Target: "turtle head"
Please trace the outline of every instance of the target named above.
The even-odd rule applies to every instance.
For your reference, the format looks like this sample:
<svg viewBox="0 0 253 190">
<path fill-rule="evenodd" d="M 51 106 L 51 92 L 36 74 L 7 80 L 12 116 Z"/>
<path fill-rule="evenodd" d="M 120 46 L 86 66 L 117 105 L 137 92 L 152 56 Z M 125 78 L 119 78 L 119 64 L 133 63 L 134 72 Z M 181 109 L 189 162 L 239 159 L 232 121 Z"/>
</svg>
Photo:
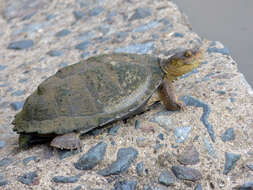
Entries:
<svg viewBox="0 0 253 190">
<path fill-rule="evenodd" d="M 200 64 L 202 58 L 202 54 L 200 49 L 198 48 L 194 48 L 192 49 L 180 49 L 174 50 L 174 51 L 170 57 L 166 59 L 162 59 L 160 63 L 160 66 L 165 75 L 166 78 L 171 81 L 175 80 L 178 77 L 184 75 L 184 74 L 189 72 L 195 68 Z"/>
</svg>

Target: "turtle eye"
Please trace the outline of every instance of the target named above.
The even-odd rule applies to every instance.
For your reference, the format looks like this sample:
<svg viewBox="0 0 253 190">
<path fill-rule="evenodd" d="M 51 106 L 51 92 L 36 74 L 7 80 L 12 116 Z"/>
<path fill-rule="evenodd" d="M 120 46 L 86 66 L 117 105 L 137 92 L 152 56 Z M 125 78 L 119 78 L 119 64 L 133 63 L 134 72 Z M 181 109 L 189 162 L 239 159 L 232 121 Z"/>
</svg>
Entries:
<svg viewBox="0 0 253 190">
<path fill-rule="evenodd" d="M 193 53 L 189 50 L 187 50 L 184 55 L 186 57 L 190 57 L 192 54 Z"/>
</svg>

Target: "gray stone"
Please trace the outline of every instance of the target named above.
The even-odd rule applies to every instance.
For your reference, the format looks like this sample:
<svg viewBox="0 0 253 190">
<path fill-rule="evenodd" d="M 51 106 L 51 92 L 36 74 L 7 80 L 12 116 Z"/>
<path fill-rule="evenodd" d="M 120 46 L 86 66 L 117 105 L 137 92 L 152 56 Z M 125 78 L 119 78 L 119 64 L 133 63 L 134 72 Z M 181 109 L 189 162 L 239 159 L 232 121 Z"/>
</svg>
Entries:
<svg viewBox="0 0 253 190">
<path fill-rule="evenodd" d="M 247 182 L 242 185 L 241 185 L 236 188 L 236 190 L 253 190 L 253 181 L 251 182 Z"/>
<path fill-rule="evenodd" d="M 37 176 L 38 178 L 36 171 L 32 172 L 30 172 L 25 174 L 21 176 L 18 176 L 18 181 L 19 181 L 24 184 L 26 185 L 30 185 L 33 184 L 33 183 L 36 178 Z"/>
<path fill-rule="evenodd" d="M 88 46 L 90 43 L 89 41 L 84 41 L 79 44 L 75 46 L 75 48 L 81 50 L 85 50 Z"/>
<path fill-rule="evenodd" d="M 252 163 L 248 163 L 247 166 L 252 172 L 253 170 L 253 164 Z"/>
<path fill-rule="evenodd" d="M 131 147 L 127 147 L 129 148 L 123 148 L 119 149 L 118 153 L 117 154 L 117 158 L 115 162 L 114 162 L 106 168 L 99 171 L 98 172 L 99 175 L 106 176 L 119 174 L 123 172 L 127 171 L 131 164 L 136 158 L 138 154 L 137 150 Z"/>
<path fill-rule="evenodd" d="M 87 153 L 86 153 L 75 163 L 74 164 L 75 168 L 78 169 L 83 170 L 87 170 L 91 169 L 96 166 L 99 162 L 103 160 L 107 145 L 105 142 L 101 142 L 99 143 L 90 149 L 89 149 Z"/>
<path fill-rule="evenodd" d="M 197 170 L 195 169 L 182 166 L 178 166 L 180 165 L 176 166 L 172 166 L 172 170 L 175 175 L 178 179 L 184 180 L 195 181 L 200 180 L 202 177 L 201 173 Z"/>
<path fill-rule="evenodd" d="M 38 162 L 39 160 L 40 159 L 36 156 L 31 156 L 29 157 L 28 157 L 24 159 L 23 160 L 23 164 L 26 165 L 31 161 Z"/>
<path fill-rule="evenodd" d="M 153 114 L 149 121 L 152 122 L 156 123 L 161 127 L 165 129 L 165 130 L 169 132 L 172 129 L 173 125 L 171 120 L 170 117 L 171 112 L 169 111 L 163 111 Z"/>
<path fill-rule="evenodd" d="M 0 173 L 0 186 L 4 186 L 8 184 L 8 180 L 4 179 L 4 178 Z"/>
<path fill-rule="evenodd" d="M 203 111 L 203 113 L 200 119 L 201 122 L 203 123 L 207 130 L 209 135 L 211 138 L 213 142 L 215 142 L 214 131 L 212 125 L 209 124 L 208 119 L 209 115 L 211 111 L 210 107 L 206 104 L 205 103 L 198 100 L 192 97 L 187 95 L 182 98 L 179 99 L 182 101 L 188 106 L 202 107 Z"/>
<path fill-rule="evenodd" d="M 40 22 L 36 23 L 24 24 L 22 29 L 18 30 L 16 30 L 11 34 L 15 36 L 16 34 L 16 36 L 21 34 L 22 33 L 26 33 L 31 34 L 40 30 L 41 29 L 45 28 L 50 26 L 51 24 L 51 23 L 47 21 L 45 22 Z"/>
<path fill-rule="evenodd" d="M 232 153 L 225 152 L 225 165 L 224 169 L 223 174 L 227 175 L 232 169 L 234 169 L 235 166 L 237 161 L 240 159 L 241 155 Z"/>
<path fill-rule="evenodd" d="M 86 14 L 81 11 L 73 11 L 73 14 L 76 20 L 79 20 L 85 16 L 85 15 Z"/>
<path fill-rule="evenodd" d="M 222 48 L 212 47 L 208 47 L 208 53 L 219 53 L 225 55 L 229 55 L 229 50 L 226 48 Z"/>
<path fill-rule="evenodd" d="M 81 58 L 84 59 L 89 55 L 89 52 L 84 52 L 81 54 Z"/>
<path fill-rule="evenodd" d="M 114 51 L 116 53 L 137 53 L 144 54 L 149 52 L 149 51 L 154 49 L 154 45 L 153 42 L 145 42 L 147 43 L 139 44 L 131 44 L 125 47 L 116 48 Z"/>
<path fill-rule="evenodd" d="M 61 30 L 54 35 L 57 37 L 62 37 L 66 36 L 71 33 L 71 31 L 67 29 L 62 29 L 64 30 Z"/>
<path fill-rule="evenodd" d="M 1 65 L 0 66 L 0 71 L 5 70 L 3 69 L 7 68 L 7 66 Z"/>
<path fill-rule="evenodd" d="M 149 8 L 137 8 L 134 10 L 134 14 L 130 17 L 129 21 L 137 20 L 138 19 L 142 19 L 146 17 L 151 16 L 151 12 Z"/>
<path fill-rule="evenodd" d="M 132 30 L 134 31 L 131 32 L 144 32 L 151 29 L 155 28 L 159 26 L 159 22 L 155 20 L 156 21 L 152 21 L 146 24 L 144 24 L 139 26 Z"/>
<path fill-rule="evenodd" d="M 139 176 L 143 176 L 143 162 L 142 161 L 138 163 L 136 167 L 136 171 L 138 175 Z"/>
<path fill-rule="evenodd" d="M 180 143 L 184 142 L 187 138 L 192 128 L 191 126 L 186 126 L 182 127 L 178 127 L 173 130 L 175 138 L 176 138 L 176 142 L 179 143 Z"/>
<path fill-rule="evenodd" d="M 161 133 L 157 136 L 160 140 L 164 140 L 164 135 Z"/>
<path fill-rule="evenodd" d="M 187 146 L 182 153 L 178 156 L 178 160 L 181 164 L 188 165 L 194 165 L 200 162 L 198 150 L 197 152 L 196 148 L 192 145 L 188 146 Z"/>
<path fill-rule="evenodd" d="M 175 32 L 173 35 L 173 37 L 180 37 L 180 38 L 184 37 L 184 34 L 183 33 Z"/>
<path fill-rule="evenodd" d="M 78 181 L 81 176 L 82 175 L 78 175 L 74 176 L 69 176 L 71 177 L 63 176 L 56 176 L 52 178 L 52 181 L 56 183 L 74 183 Z"/>
<path fill-rule="evenodd" d="M 48 21 L 53 19 L 57 17 L 56 16 L 55 14 L 49 14 L 48 16 L 47 14 L 46 20 L 48 20 Z"/>
<path fill-rule="evenodd" d="M 140 127 L 140 122 L 141 121 L 137 120 L 135 122 L 135 129 L 139 129 Z"/>
<path fill-rule="evenodd" d="M 116 135 L 117 132 L 120 127 L 120 125 L 117 125 L 113 126 L 109 128 L 108 129 L 107 131 L 109 135 Z"/>
<path fill-rule="evenodd" d="M 79 153 L 80 151 L 76 149 L 77 150 L 63 150 L 59 149 L 57 150 L 58 152 L 58 156 L 60 160 L 62 160 L 68 157 L 70 157 L 74 155 Z"/>
<path fill-rule="evenodd" d="M 11 165 L 10 164 L 14 161 L 10 158 L 6 157 L 0 160 L 0 167 Z"/>
<path fill-rule="evenodd" d="M 19 110 L 23 107 L 24 103 L 24 101 L 20 101 L 22 102 L 14 102 L 9 105 L 16 111 Z"/>
<path fill-rule="evenodd" d="M 33 40 L 22 40 L 18 41 L 10 42 L 8 46 L 8 49 L 22 50 L 25 49 L 32 47 L 34 45 Z"/>
<path fill-rule="evenodd" d="M 89 13 L 90 16 L 97 16 L 103 12 L 104 10 L 104 8 L 99 6 L 97 7 L 96 7 L 90 10 Z"/>
<path fill-rule="evenodd" d="M 51 51 L 47 52 L 47 54 L 53 57 L 60 56 L 64 53 L 63 52 L 58 50 L 49 50 Z"/>
<path fill-rule="evenodd" d="M 234 130 L 233 128 L 228 128 L 221 136 L 222 141 L 224 142 L 231 141 L 235 139 Z"/>
<path fill-rule="evenodd" d="M 18 90 L 14 92 L 10 95 L 13 96 L 20 96 L 24 94 L 24 90 Z"/>
<path fill-rule="evenodd" d="M 201 184 L 198 184 L 195 188 L 194 190 L 202 190 L 202 188 Z"/>
<path fill-rule="evenodd" d="M 4 147 L 6 145 L 6 141 L 0 140 L 0 149 Z"/>
<path fill-rule="evenodd" d="M 221 95 L 225 95 L 226 93 L 227 92 L 222 90 L 221 90 L 214 91 L 218 94 Z"/>
<path fill-rule="evenodd" d="M 208 140 L 207 138 L 203 137 L 202 140 L 207 151 L 209 155 L 213 157 L 213 158 L 217 158 L 215 151 L 212 145 Z"/>
<path fill-rule="evenodd" d="M 87 32 L 84 32 L 78 35 L 77 38 L 78 40 L 83 41 L 88 41 L 94 37 L 95 36 L 94 32 L 90 31 L 85 31 Z"/>
<path fill-rule="evenodd" d="M 111 190 L 135 190 L 136 188 L 137 183 L 136 181 L 124 180 L 122 181 L 118 181 L 114 184 L 114 188 Z"/>
<path fill-rule="evenodd" d="M 168 186 L 173 185 L 175 181 L 173 173 L 167 170 L 163 171 L 162 171 L 159 176 L 158 178 L 158 182 L 163 185 Z"/>
</svg>

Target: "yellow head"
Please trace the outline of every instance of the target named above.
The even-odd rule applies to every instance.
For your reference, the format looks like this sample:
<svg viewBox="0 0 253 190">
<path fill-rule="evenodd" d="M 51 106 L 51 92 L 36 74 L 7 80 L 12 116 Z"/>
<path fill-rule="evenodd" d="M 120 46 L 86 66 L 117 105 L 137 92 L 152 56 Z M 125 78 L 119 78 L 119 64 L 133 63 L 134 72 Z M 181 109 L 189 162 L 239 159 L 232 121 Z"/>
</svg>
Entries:
<svg viewBox="0 0 253 190">
<path fill-rule="evenodd" d="M 171 81 L 175 80 L 178 77 L 185 74 L 185 73 L 189 72 L 193 69 L 197 67 L 200 63 L 202 58 L 202 54 L 200 49 L 198 48 L 194 48 L 196 49 L 190 49 L 184 50 L 186 49 L 181 50 L 177 50 L 174 55 L 167 59 L 162 59 L 160 63 L 160 66 L 165 75 L 166 78 Z"/>
</svg>

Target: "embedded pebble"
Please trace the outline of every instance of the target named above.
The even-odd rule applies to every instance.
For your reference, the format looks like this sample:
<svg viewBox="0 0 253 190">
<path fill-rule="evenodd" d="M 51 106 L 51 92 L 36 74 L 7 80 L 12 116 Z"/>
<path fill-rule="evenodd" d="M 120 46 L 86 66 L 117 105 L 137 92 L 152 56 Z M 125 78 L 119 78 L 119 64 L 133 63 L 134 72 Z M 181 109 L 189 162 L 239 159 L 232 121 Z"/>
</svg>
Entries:
<svg viewBox="0 0 253 190">
<path fill-rule="evenodd" d="M 198 184 L 195 188 L 194 190 L 202 190 L 202 188 L 201 184 Z"/>
<path fill-rule="evenodd" d="M 209 47 L 208 49 L 208 53 L 219 53 L 225 55 L 229 55 L 229 50 L 226 48 L 221 48 L 213 47 Z"/>
<path fill-rule="evenodd" d="M 104 8 L 99 6 L 97 7 L 96 7 L 90 10 L 89 13 L 90 16 L 97 16 L 103 12 L 104 10 Z"/>
<path fill-rule="evenodd" d="M 147 43 L 139 44 L 131 44 L 125 47 L 116 48 L 114 51 L 116 53 L 138 53 L 142 54 L 149 53 L 147 52 L 154 49 L 154 45 L 153 42 L 145 42 Z"/>
<path fill-rule="evenodd" d="M 90 43 L 91 42 L 85 41 L 81 42 L 81 43 L 76 45 L 75 48 L 79 50 L 85 50 L 88 46 Z"/>
<path fill-rule="evenodd" d="M 5 147 L 6 143 L 6 141 L 0 140 L 0 149 L 4 147 Z"/>
<path fill-rule="evenodd" d="M 253 170 L 253 163 L 248 163 L 247 166 L 252 172 Z"/>
<path fill-rule="evenodd" d="M 197 170 L 195 169 L 182 166 L 178 166 L 180 165 L 176 166 L 172 166 L 172 170 L 175 175 L 178 179 L 184 180 L 195 181 L 200 180 L 202 177 L 201 173 Z"/>
<path fill-rule="evenodd" d="M 142 161 L 138 163 L 136 167 L 136 171 L 138 175 L 139 176 L 143 176 L 143 162 Z"/>
<path fill-rule="evenodd" d="M 194 165 L 200 162 L 199 155 L 198 151 L 196 149 L 192 144 L 191 146 L 187 146 L 182 153 L 178 156 L 178 160 L 181 164 L 186 165 Z"/>
<path fill-rule="evenodd" d="M 223 174 L 227 175 L 232 169 L 234 169 L 235 166 L 237 161 L 240 159 L 241 155 L 232 153 L 225 152 L 225 164 Z"/>
<path fill-rule="evenodd" d="M 0 186 L 4 186 L 8 184 L 8 180 L 4 179 L 4 178 L 0 173 Z"/>
<path fill-rule="evenodd" d="M 111 189 L 113 190 L 135 190 L 137 185 L 137 182 L 136 181 L 124 180 L 122 181 L 118 181 L 114 184 L 114 188 Z"/>
<path fill-rule="evenodd" d="M 84 52 L 81 54 L 81 58 L 84 59 L 90 54 L 88 52 Z"/>
<path fill-rule="evenodd" d="M 107 131 L 109 135 L 116 135 L 117 132 L 120 127 L 120 125 L 117 125 L 113 126 L 109 128 L 108 129 Z"/>
<path fill-rule="evenodd" d="M 30 185 L 34 183 L 35 179 L 38 177 L 36 171 L 32 172 L 29 172 L 21 176 L 18 176 L 18 181 L 19 181 L 24 184 L 26 185 Z"/>
<path fill-rule="evenodd" d="M 231 141 L 235 139 L 234 130 L 233 128 L 228 128 L 221 136 L 222 141 L 224 142 Z"/>
<path fill-rule="evenodd" d="M 68 157 L 70 157 L 74 155 L 79 153 L 80 151 L 78 149 L 74 150 L 63 150 L 59 149 L 57 150 L 59 159 L 62 160 Z"/>
<path fill-rule="evenodd" d="M 130 17 L 129 21 L 137 20 L 138 19 L 142 19 L 146 17 L 151 16 L 151 10 L 148 8 L 137 8 L 134 10 L 134 14 Z"/>
<path fill-rule="evenodd" d="M 29 157 L 28 157 L 24 159 L 23 158 L 23 163 L 24 165 L 28 165 L 28 163 L 32 161 L 37 162 L 39 161 L 39 158 L 36 156 L 31 156 Z"/>
<path fill-rule="evenodd" d="M 19 110 L 23 107 L 24 103 L 24 101 L 20 101 L 22 102 L 14 102 L 9 105 L 13 108 L 13 109 L 17 111 L 18 110 Z"/>
<path fill-rule="evenodd" d="M 161 133 L 157 136 L 160 140 L 164 140 L 164 135 Z"/>
<path fill-rule="evenodd" d="M 25 49 L 32 47 L 34 45 L 33 40 L 22 40 L 18 41 L 10 42 L 8 46 L 8 49 L 22 50 Z"/>
<path fill-rule="evenodd" d="M 129 148 L 120 148 L 117 154 L 117 159 L 110 165 L 108 167 L 97 172 L 99 175 L 106 176 L 119 174 L 123 172 L 127 171 L 131 164 L 136 158 L 138 154 L 137 150 L 131 147 L 127 147 Z"/>
<path fill-rule="evenodd" d="M 56 176 L 52 178 L 52 181 L 56 183 L 74 183 L 78 181 L 81 176 L 82 175 L 75 175 L 77 176 L 72 176 L 68 177 L 64 176 Z"/>
<path fill-rule="evenodd" d="M 173 35 L 173 37 L 180 37 L 180 38 L 184 37 L 184 34 L 183 33 L 175 32 Z"/>
<path fill-rule="evenodd" d="M 237 186 L 236 189 L 237 190 L 252 190 L 253 188 L 253 181 L 251 182 L 247 182 L 242 185 Z"/>
<path fill-rule="evenodd" d="M 154 122 L 158 124 L 159 126 L 163 128 L 167 131 L 169 132 L 169 130 L 170 132 L 173 126 L 173 124 L 170 118 L 170 116 L 171 112 L 167 111 L 161 111 L 163 112 L 155 113 L 154 116 L 153 114 L 149 120 L 150 122 Z"/>
<path fill-rule="evenodd" d="M 192 128 L 191 126 L 186 126 L 182 127 L 178 127 L 173 130 L 174 135 L 176 139 L 176 141 L 177 143 L 181 143 L 185 141 L 187 138 Z"/>
<path fill-rule="evenodd" d="M 134 28 L 132 32 L 144 32 L 153 28 L 155 28 L 159 26 L 159 22 L 155 20 L 155 21 L 150 22 L 146 24 L 141 25 L 137 27 L 135 29 Z"/>
<path fill-rule="evenodd" d="M 214 91 L 218 94 L 221 95 L 225 95 L 226 93 L 227 92 L 222 90 L 221 90 Z"/>
<path fill-rule="evenodd" d="M 24 90 L 18 90 L 14 92 L 10 95 L 13 96 L 20 96 L 24 94 Z"/>
<path fill-rule="evenodd" d="M 61 30 L 54 35 L 57 37 L 62 37 L 66 36 L 71 33 L 71 31 L 67 29 L 62 29 L 64 30 Z"/>
<path fill-rule="evenodd" d="M 207 151 L 209 155 L 213 157 L 213 158 L 217 158 L 215 151 L 212 145 L 208 140 L 207 138 L 203 137 L 202 140 Z"/>
<path fill-rule="evenodd" d="M 209 106 L 206 104 L 192 97 L 187 95 L 182 98 L 179 99 L 182 101 L 188 106 L 202 107 L 203 111 L 203 113 L 200 119 L 206 128 L 210 137 L 211 137 L 212 141 L 215 142 L 214 131 L 212 125 L 209 124 L 208 120 L 207 120 L 211 111 Z"/>
<path fill-rule="evenodd" d="M 167 170 L 163 171 L 162 171 L 159 176 L 158 181 L 160 184 L 167 186 L 173 185 L 175 181 L 175 178 L 172 172 Z"/>
<path fill-rule="evenodd" d="M 0 167 L 11 165 L 10 164 L 14 161 L 10 158 L 7 157 L 0 160 Z"/>
<path fill-rule="evenodd" d="M 140 127 L 140 122 L 141 121 L 137 120 L 135 122 L 135 129 L 139 129 Z"/>
<path fill-rule="evenodd" d="M 1 65 L 0 66 L 0 71 L 4 70 L 7 66 Z"/>
<path fill-rule="evenodd" d="M 85 16 L 85 13 L 81 11 L 73 11 L 73 14 L 76 20 L 79 20 Z"/>
<path fill-rule="evenodd" d="M 96 166 L 99 162 L 103 160 L 107 145 L 105 142 L 101 142 L 99 143 L 90 149 L 89 149 L 87 153 L 86 153 L 75 163 L 74 164 L 75 168 L 78 169 L 83 170 L 87 170 L 91 169 Z"/>
<path fill-rule="evenodd" d="M 61 56 L 63 53 L 62 51 L 56 50 L 49 50 L 51 51 L 47 52 L 47 54 L 53 57 Z"/>
</svg>

